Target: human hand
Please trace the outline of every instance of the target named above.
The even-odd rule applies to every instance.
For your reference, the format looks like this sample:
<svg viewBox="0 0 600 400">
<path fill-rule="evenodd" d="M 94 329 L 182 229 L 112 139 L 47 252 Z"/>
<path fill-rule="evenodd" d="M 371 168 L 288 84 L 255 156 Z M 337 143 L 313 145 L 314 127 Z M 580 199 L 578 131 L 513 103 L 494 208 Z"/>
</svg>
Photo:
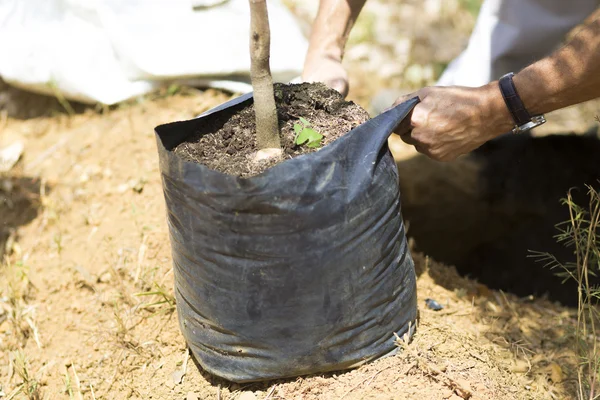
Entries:
<svg viewBox="0 0 600 400">
<path fill-rule="evenodd" d="M 479 147 L 486 142 L 498 136 L 511 130 L 514 125 L 496 81 L 478 88 L 458 87 L 428 87 L 400 98 L 395 102 L 394 106 L 410 99 L 418 96 L 420 101 L 415 107 L 410 115 L 410 123 L 402 124 L 395 130 L 404 142 L 415 146 L 416 150 L 435 160 L 442 161 L 450 161 Z"/>
<path fill-rule="evenodd" d="M 321 82 L 341 93 L 345 97 L 349 91 L 348 76 L 346 70 L 342 65 L 341 60 L 321 52 L 313 52 L 309 51 L 307 55 L 302 76 L 303 82 Z"/>
</svg>

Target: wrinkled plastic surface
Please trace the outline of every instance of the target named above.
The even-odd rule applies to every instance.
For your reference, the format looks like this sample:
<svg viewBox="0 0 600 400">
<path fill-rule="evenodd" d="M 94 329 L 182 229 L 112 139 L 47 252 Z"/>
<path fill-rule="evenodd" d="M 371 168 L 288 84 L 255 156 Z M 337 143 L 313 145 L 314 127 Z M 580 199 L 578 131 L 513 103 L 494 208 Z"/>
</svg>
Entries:
<svg viewBox="0 0 600 400">
<path fill-rule="evenodd" d="M 91 103 L 113 104 L 150 92 L 175 81 L 186 84 L 219 87 L 236 92 L 251 91 L 249 71 L 250 10 L 246 0 L 0 0 L 0 76 L 8 83 L 20 88 L 53 96 L 58 92 L 68 99 Z M 280 0 L 268 0 L 271 35 L 271 50 L 270 65 L 274 80 L 278 82 L 286 82 L 301 74 L 307 42 L 293 14 Z"/>
<path fill-rule="evenodd" d="M 205 370 L 232 381 L 246 382 L 351 368 L 395 350 L 394 332 L 403 337 L 417 316 L 415 274 L 401 216 L 398 175 L 395 163 L 387 146 L 387 137 L 418 101 L 406 102 L 365 123 L 319 151 L 283 162 L 257 176 L 247 179 L 225 175 L 198 164 L 183 161 L 170 150 L 194 133 L 197 127 L 229 107 L 240 107 L 253 99 L 243 96 L 213 110 L 196 119 L 159 126 L 156 131 L 173 257 L 177 306 L 181 330 L 195 357 Z"/>
</svg>

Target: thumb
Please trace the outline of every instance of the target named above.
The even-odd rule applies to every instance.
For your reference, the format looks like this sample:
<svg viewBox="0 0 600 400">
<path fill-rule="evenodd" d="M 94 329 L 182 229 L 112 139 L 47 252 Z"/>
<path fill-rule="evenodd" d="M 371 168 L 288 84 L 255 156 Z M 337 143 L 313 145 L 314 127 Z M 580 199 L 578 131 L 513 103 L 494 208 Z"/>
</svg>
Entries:
<svg viewBox="0 0 600 400">
<path fill-rule="evenodd" d="M 349 87 L 348 82 L 346 79 L 342 78 L 335 78 L 337 79 L 330 80 L 326 82 L 327 86 L 337 91 L 344 97 L 346 97 L 348 93 Z"/>
<path fill-rule="evenodd" d="M 389 108 L 392 108 L 398 105 L 417 97 L 419 92 L 414 92 L 409 94 L 408 94 L 398 97 L 391 107 Z"/>
<path fill-rule="evenodd" d="M 412 123 L 413 107 L 404 118 L 396 127 L 393 132 L 401 136 L 402 140 L 410 144 L 414 144 L 407 141 L 407 137 L 409 139 L 413 128 Z M 398 97 L 390 108 L 390 109 L 419 96 L 418 95 L 419 92 L 415 92 Z"/>
</svg>

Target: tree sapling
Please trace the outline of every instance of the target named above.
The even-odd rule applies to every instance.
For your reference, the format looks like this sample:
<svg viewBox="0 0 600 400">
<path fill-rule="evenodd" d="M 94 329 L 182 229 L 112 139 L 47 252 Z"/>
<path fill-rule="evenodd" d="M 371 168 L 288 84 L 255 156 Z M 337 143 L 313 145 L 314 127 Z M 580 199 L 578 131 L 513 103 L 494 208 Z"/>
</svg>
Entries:
<svg viewBox="0 0 600 400">
<path fill-rule="evenodd" d="M 279 132 L 273 85 L 269 62 L 270 54 L 270 33 L 266 0 L 249 0 L 251 19 L 250 45 L 251 65 L 251 79 L 254 92 L 254 104 L 256 123 L 256 141 L 258 150 L 256 160 L 266 159 L 278 156 L 282 154 Z"/>
</svg>

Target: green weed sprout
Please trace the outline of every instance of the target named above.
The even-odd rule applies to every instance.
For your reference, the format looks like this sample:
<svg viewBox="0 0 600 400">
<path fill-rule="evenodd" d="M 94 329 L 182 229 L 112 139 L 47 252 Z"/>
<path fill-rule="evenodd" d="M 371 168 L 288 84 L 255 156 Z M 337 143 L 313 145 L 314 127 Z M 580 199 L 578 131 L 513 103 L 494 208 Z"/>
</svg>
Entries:
<svg viewBox="0 0 600 400">
<path fill-rule="evenodd" d="M 295 123 L 294 128 L 295 134 L 294 143 L 298 145 L 306 144 L 308 147 L 312 148 L 321 147 L 321 142 L 324 136 L 311 128 L 311 124 L 307 120 L 302 117 L 299 117 L 300 123 Z"/>
</svg>

